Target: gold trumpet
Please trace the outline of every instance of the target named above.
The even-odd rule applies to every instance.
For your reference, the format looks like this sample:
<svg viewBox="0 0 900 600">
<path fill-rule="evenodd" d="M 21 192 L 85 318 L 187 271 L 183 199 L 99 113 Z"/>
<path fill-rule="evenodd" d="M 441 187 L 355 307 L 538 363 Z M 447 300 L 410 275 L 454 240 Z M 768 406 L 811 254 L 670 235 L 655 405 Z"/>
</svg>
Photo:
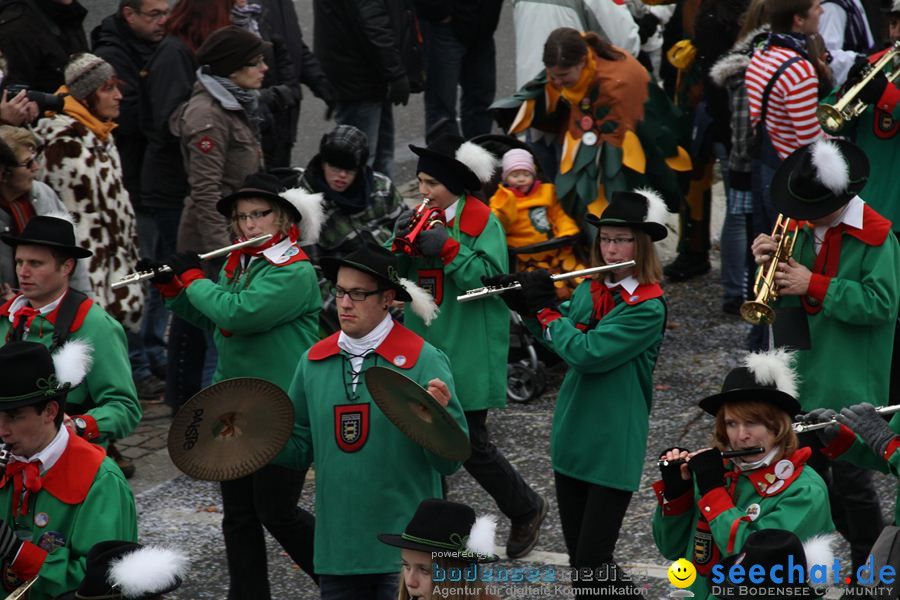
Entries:
<svg viewBox="0 0 900 600">
<path fill-rule="evenodd" d="M 741 305 L 740 312 L 742 318 L 749 323 L 756 325 L 762 324 L 767 325 L 775 322 L 775 313 L 771 305 L 778 296 L 774 283 L 774 278 L 779 262 L 788 260 L 792 254 L 797 235 L 788 231 L 792 220 L 779 213 L 772 234 L 772 238 L 778 238 L 776 249 L 770 261 L 760 266 L 757 271 L 753 289 L 755 296 L 754 300 L 748 300 Z"/>
<path fill-rule="evenodd" d="M 864 112 L 868 105 L 857 97 L 862 89 L 900 54 L 900 41 L 898 41 L 874 64 L 866 67 L 862 79 L 846 91 L 834 105 L 822 104 L 817 108 L 817 118 L 824 129 L 830 132 L 838 132 L 850 121 L 857 118 Z M 900 65 L 896 65 L 886 76 L 889 86 L 900 74 Z"/>
<path fill-rule="evenodd" d="M 38 577 L 36 577 L 22 584 L 18 587 L 10 594 L 6 598 L 5 600 L 21 600 L 25 598 L 28 591 L 38 580 Z"/>
</svg>

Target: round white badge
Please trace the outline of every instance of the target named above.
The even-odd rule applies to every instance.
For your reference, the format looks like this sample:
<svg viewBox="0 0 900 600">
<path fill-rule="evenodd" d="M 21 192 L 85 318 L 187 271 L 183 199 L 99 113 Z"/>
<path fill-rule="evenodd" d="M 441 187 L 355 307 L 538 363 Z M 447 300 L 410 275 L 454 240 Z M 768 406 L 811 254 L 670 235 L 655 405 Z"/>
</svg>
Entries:
<svg viewBox="0 0 900 600">
<path fill-rule="evenodd" d="M 397 355 L 393 360 L 393 362 L 396 366 L 401 367 L 405 364 L 407 360 L 405 356 L 403 355 Z"/>
<path fill-rule="evenodd" d="M 789 478 L 793 475 L 794 471 L 794 467 L 791 461 L 786 459 L 782 459 L 775 465 L 774 472 L 777 477 L 781 480 L 785 480 Z"/>
<path fill-rule="evenodd" d="M 38 512 L 34 517 L 34 521 L 35 525 L 42 528 L 47 526 L 49 522 L 49 515 L 45 512 Z"/>
<path fill-rule="evenodd" d="M 766 494 L 773 494 L 781 489 L 785 484 L 784 480 L 778 480 L 766 489 Z"/>
<path fill-rule="evenodd" d="M 759 517 L 761 508 L 758 503 L 754 503 L 747 507 L 746 512 L 747 517 L 752 521 L 754 521 Z"/>
<path fill-rule="evenodd" d="M 583 134 L 582 138 L 582 142 L 588 146 L 592 146 L 596 144 L 598 140 L 597 134 L 593 131 L 588 131 Z"/>
</svg>

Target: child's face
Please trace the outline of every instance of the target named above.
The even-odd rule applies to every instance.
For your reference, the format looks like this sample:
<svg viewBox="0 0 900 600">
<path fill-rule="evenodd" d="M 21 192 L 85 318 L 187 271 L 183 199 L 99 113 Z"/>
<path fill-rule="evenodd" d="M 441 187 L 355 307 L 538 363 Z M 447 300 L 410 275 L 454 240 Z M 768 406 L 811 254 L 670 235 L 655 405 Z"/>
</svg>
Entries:
<svg viewBox="0 0 900 600">
<path fill-rule="evenodd" d="M 523 169 L 516 169 L 508 174 L 505 181 L 506 185 L 516 189 L 522 193 L 527 193 L 531 188 L 535 180 L 534 174 L 527 170 Z"/>
</svg>

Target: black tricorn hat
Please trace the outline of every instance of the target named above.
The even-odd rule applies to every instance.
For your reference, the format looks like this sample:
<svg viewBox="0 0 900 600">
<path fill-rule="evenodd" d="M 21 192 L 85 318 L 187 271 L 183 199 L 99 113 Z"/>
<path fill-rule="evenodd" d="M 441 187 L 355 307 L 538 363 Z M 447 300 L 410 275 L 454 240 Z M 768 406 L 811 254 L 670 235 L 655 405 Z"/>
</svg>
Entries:
<svg viewBox="0 0 900 600">
<path fill-rule="evenodd" d="M 759 401 L 770 403 L 780 408 L 793 417 L 801 411 L 801 407 L 795 396 L 796 379 L 791 364 L 792 356 L 782 349 L 766 353 L 750 353 L 745 359 L 745 365 L 732 369 L 726 376 L 720 393 L 709 396 L 701 400 L 697 405 L 708 414 L 715 416 L 723 405 L 730 402 Z"/>
<path fill-rule="evenodd" d="M 84 342 L 68 343 L 58 352 L 57 356 L 64 359 L 69 371 L 78 375 L 67 373 L 63 376 L 57 372 L 57 364 L 47 347 L 40 343 L 28 341 L 11 341 L 0 348 L 0 380 L 3 384 L 0 394 L 0 411 L 6 411 L 51 400 L 63 401 L 67 392 L 83 379 L 85 369 L 89 369 L 90 363 L 89 353 L 84 355 Z M 67 347 L 78 352 L 63 352 Z M 72 380 L 62 381 L 63 378 Z"/>
<path fill-rule="evenodd" d="M 182 585 L 181 573 L 185 561 L 181 555 L 165 549 L 143 546 L 134 542 L 110 540 L 97 543 L 87 552 L 85 576 L 77 589 L 58 596 L 54 600 L 151 600 L 175 590 Z"/>
<path fill-rule="evenodd" d="M 396 291 L 396 300 L 406 302 L 411 301 L 412 297 L 401 283 L 397 267 L 397 257 L 386 249 L 376 244 L 364 243 L 356 250 L 342 257 L 323 257 L 319 262 L 325 276 L 332 282 L 336 282 L 338 271 L 341 266 L 349 267 L 366 273 L 374 277 L 389 288 Z"/>
<path fill-rule="evenodd" d="M 818 219 L 836 211 L 846 204 L 863 189 L 868 179 L 870 169 L 868 158 L 861 148 L 845 139 L 820 140 L 796 150 L 783 161 L 774 174 L 771 186 L 771 195 L 774 207 L 779 212 L 792 219 L 805 220 Z"/>
<path fill-rule="evenodd" d="M 465 142 L 462 137 L 452 134 L 443 134 L 436 139 L 427 147 L 421 147 L 409 145 L 410 150 L 419 157 L 417 172 L 423 172 L 433 177 L 454 194 L 460 194 L 467 190 L 474 191 L 481 189 L 482 182 L 473 170 L 456 158 L 456 153 Z"/>
<path fill-rule="evenodd" d="M 650 190 L 636 190 L 634 191 L 617 191 L 612 194 L 610 203 L 599 218 L 595 215 L 588 213 L 585 219 L 588 223 L 597 227 L 610 226 L 629 227 L 643 231 L 650 235 L 652 241 L 659 241 L 667 237 L 668 232 L 662 221 L 667 211 L 664 201 L 654 192 Z"/>
<path fill-rule="evenodd" d="M 751 533 L 747 538 L 740 552 L 725 558 L 719 563 L 723 568 L 725 579 L 721 584 L 711 584 L 717 587 L 716 597 L 722 600 L 743 600 L 748 597 L 764 600 L 778 600 L 789 597 L 800 597 L 809 598 L 816 597 L 808 583 L 807 558 L 803 543 L 793 532 L 780 529 L 763 529 Z M 754 565 L 760 565 L 764 570 L 763 580 L 756 584 L 746 575 L 740 584 L 733 582 L 729 579 L 729 570 L 736 564 L 742 565 L 745 573 Z M 805 573 L 804 583 L 794 582 L 790 584 L 788 567 L 789 557 L 793 557 L 793 564 L 802 565 Z M 771 580 L 769 576 L 776 564 L 781 566 L 780 584 Z"/>
<path fill-rule="evenodd" d="M 290 215 L 292 222 L 301 222 L 302 216 L 297 207 L 280 194 L 286 190 L 280 178 L 274 175 L 264 172 L 257 172 L 247 177 L 239 190 L 219 200 L 216 207 L 221 214 L 228 218 L 232 217 L 233 208 L 236 201 L 243 198 L 265 199 L 283 208 Z"/>
<path fill-rule="evenodd" d="M 479 563 L 494 562 L 500 558 L 491 551 L 481 551 L 474 549 L 487 541 L 487 545 L 493 548 L 494 522 L 488 519 L 478 520 L 473 509 L 464 504 L 438 499 L 426 499 L 420 503 L 412 519 L 401 534 L 379 534 L 378 539 L 387 545 L 430 553 L 441 552 L 463 561 Z M 478 540 L 473 544 L 473 537 Z"/>
<path fill-rule="evenodd" d="M 34 245 L 48 247 L 64 253 L 74 258 L 84 258 L 92 256 L 92 252 L 76 245 L 74 225 L 66 219 L 50 216 L 34 216 L 28 221 L 20 235 L 0 234 L 0 240 L 13 247 L 20 245 Z"/>
</svg>

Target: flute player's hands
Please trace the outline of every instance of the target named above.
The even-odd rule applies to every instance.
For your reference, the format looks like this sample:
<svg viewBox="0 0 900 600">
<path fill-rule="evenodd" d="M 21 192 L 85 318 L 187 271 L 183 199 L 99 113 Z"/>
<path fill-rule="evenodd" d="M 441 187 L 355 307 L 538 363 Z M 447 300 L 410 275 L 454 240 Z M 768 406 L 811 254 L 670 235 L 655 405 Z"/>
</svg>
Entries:
<svg viewBox="0 0 900 600">
<path fill-rule="evenodd" d="M 800 423 L 809 425 L 830 422 L 837 416 L 834 410 L 826 408 L 818 408 L 798 417 Z M 814 430 L 823 445 L 827 446 L 831 444 L 840 433 L 840 425 L 833 424 L 826 428 Z"/>
<path fill-rule="evenodd" d="M 689 468 L 696 478 L 698 490 L 701 496 L 718 487 L 722 487 L 724 484 L 725 469 L 721 451 L 716 448 L 707 448 L 691 455 L 687 459 Z"/>
<path fill-rule="evenodd" d="M 839 422 L 849 428 L 871 448 L 878 456 L 883 457 L 888 445 L 897 435 L 871 404 L 867 403 L 862 403 L 843 408 L 836 418 Z"/>
<path fill-rule="evenodd" d="M 659 465 L 661 476 L 665 486 L 663 492 L 666 499 L 671 501 L 680 496 L 690 489 L 691 485 L 691 478 L 686 464 L 684 461 L 688 455 L 687 449 L 675 447 L 665 450 L 660 454 Z"/>
<path fill-rule="evenodd" d="M 160 284 L 162 285 L 170 283 L 174 279 L 175 275 L 171 270 L 163 272 L 159 271 L 166 265 L 164 263 L 150 258 L 142 258 L 137 262 L 136 269 L 139 272 L 153 272 L 153 277 L 149 280 L 154 284 Z"/>
</svg>

